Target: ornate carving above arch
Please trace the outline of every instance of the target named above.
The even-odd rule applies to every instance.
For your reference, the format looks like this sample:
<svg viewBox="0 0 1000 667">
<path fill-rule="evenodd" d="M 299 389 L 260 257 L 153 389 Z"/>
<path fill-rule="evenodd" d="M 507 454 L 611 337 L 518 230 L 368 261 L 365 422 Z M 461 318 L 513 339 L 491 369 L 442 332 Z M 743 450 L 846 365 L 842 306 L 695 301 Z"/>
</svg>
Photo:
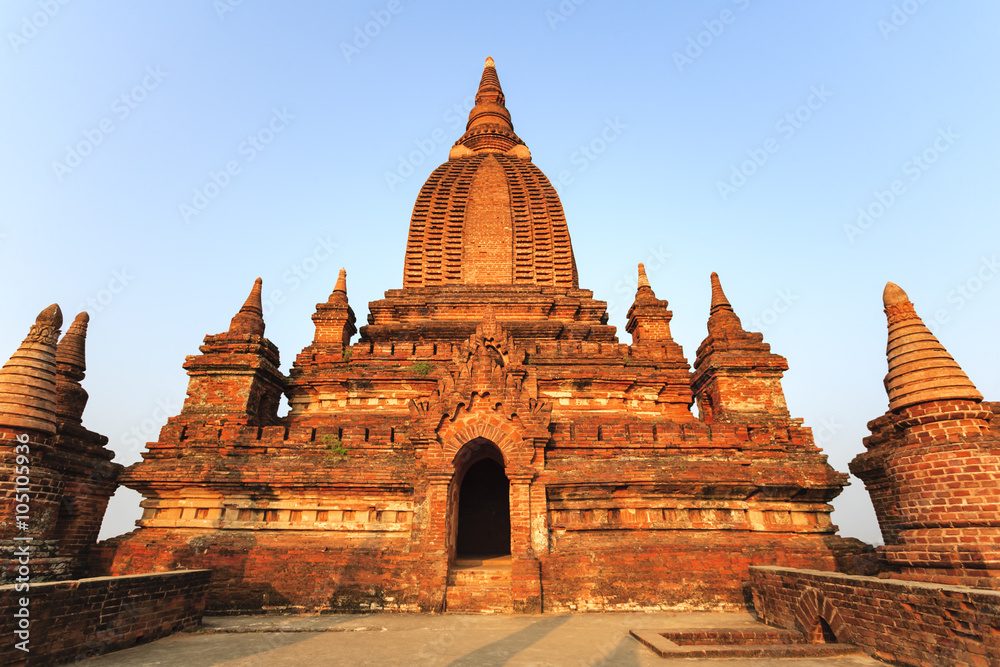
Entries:
<svg viewBox="0 0 1000 667">
<path fill-rule="evenodd" d="M 529 466 L 536 460 L 536 453 L 548 440 L 552 406 L 539 399 L 535 370 L 525 363 L 527 354 L 500 325 L 491 306 L 473 335 L 457 348 L 451 364 L 440 377 L 436 389 L 428 398 L 410 402 L 411 426 L 410 438 L 428 464 L 449 465 L 462 446 L 476 438 L 485 438 L 498 445 L 507 468 Z"/>
</svg>

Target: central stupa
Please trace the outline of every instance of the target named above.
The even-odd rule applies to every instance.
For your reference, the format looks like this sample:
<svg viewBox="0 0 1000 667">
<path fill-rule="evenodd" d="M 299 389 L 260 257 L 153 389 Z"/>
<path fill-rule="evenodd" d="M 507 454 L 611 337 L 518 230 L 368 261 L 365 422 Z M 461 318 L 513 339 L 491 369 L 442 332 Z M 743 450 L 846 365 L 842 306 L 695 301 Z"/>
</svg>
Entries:
<svg viewBox="0 0 1000 667">
<path fill-rule="evenodd" d="M 514 130 L 492 58 L 487 61 L 465 132 L 450 151 L 448 162 L 435 169 L 421 190 L 411 218 L 404 273 L 404 287 L 451 285 L 484 285 L 578 287 L 576 267 L 563 209 L 556 192 L 543 173 L 531 161 L 530 151 Z"/>
</svg>

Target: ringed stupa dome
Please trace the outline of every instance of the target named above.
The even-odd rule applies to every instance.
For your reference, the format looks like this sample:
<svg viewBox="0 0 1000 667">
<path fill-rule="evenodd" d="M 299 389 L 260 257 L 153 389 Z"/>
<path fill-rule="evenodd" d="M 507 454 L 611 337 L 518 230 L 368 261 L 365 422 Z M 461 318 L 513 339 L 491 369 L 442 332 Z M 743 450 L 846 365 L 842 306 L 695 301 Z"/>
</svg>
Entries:
<svg viewBox="0 0 1000 667">
<path fill-rule="evenodd" d="M 404 268 L 404 288 L 452 285 L 530 285 L 578 288 L 578 277 L 567 224 L 559 196 L 545 175 L 532 163 L 530 151 L 514 131 L 492 57 L 488 58 L 464 134 L 451 149 L 448 161 L 434 170 L 420 191 L 411 216 Z"/>
</svg>

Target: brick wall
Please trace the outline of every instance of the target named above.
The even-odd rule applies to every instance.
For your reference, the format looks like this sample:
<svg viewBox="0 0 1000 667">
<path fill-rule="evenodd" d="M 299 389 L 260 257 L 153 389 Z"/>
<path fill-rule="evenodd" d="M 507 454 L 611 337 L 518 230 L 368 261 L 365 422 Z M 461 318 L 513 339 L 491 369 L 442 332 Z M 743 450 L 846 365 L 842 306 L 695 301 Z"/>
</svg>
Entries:
<svg viewBox="0 0 1000 667">
<path fill-rule="evenodd" d="M 802 631 L 812 642 L 824 642 L 824 623 L 839 641 L 855 644 L 877 658 L 902 665 L 968 665 L 982 667 L 1000 664 L 1000 591 L 989 590 L 776 567 L 751 567 L 750 574 L 754 604 L 760 620 L 775 626 Z"/>
<path fill-rule="evenodd" d="M 15 585 L 0 586 L 0 638 L 0 663 L 7 665 L 48 665 L 64 663 L 150 641 L 199 624 L 204 611 L 210 572 L 205 569 L 116 577 L 103 577 L 35 584 L 26 592 L 15 590 Z M 20 598 L 27 598 L 29 618 L 27 654 L 14 646 L 25 638 L 16 634 L 20 619 L 14 616 L 21 609 Z"/>
</svg>

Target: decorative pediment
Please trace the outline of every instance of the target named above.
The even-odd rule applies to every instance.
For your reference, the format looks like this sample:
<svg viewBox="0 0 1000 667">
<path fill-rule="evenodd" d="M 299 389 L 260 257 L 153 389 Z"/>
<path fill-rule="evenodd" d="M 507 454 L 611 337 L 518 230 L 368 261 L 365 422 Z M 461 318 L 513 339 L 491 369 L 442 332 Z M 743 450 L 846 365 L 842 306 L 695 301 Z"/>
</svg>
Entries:
<svg viewBox="0 0 1000 667">
<path fill-rule="evenodd" d="M 456 349 L 450 365 L 445 368 L 435 390 L 428 398 L 410 402 L 411 419 L 418 438 L 441 442 L 447 441 L 452 432 L 465 428 L 473 421 L 484 419 L 499 426 L 514 440 L 547 436 L 552 407 L 539 399 L 535 370 L 527 362 L 527 354 L 501 326 L 491 306 L 474 333 Z"/>
</svg>

